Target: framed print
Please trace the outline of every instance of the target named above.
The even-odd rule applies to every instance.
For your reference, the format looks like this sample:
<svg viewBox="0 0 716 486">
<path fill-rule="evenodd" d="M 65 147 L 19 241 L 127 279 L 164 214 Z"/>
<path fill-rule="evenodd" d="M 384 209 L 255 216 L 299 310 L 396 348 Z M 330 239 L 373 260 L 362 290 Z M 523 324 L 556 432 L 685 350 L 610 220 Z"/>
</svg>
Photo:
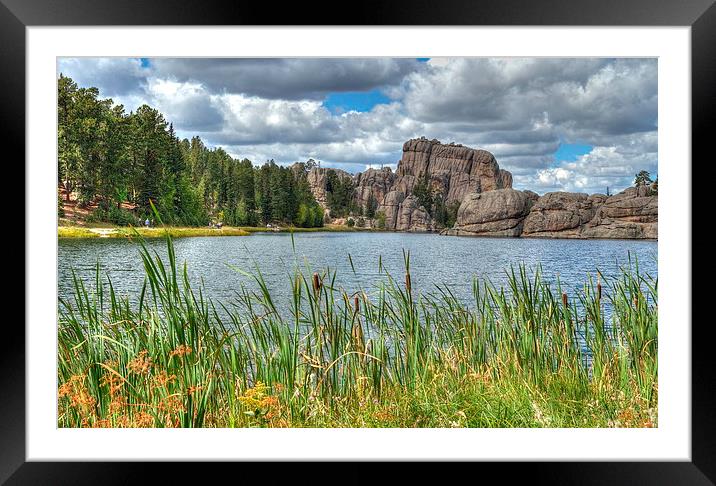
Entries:
<svg viewBox="0 0 716 486">
<path fill-rule="evenodd" d="M 357 5 L 348 24 L 254 6 L 152 3 L 136 10 L 130 2 L 2 2 L 3 118 L 8 142 L 26 162 L 26 327 L 9 341 L 3 357 L 2 480 L 12 484 L 52 481 L 93 484 L 100 474 L 117 482 L 140 481 L 150 461 L 478 461 L 493 469 L 506 460 L 545 481 L 712 484 L 716 478 L 713 379 L 707 359 L 712 325 L 693 316 L 692 268 L 692 160 L 704 160 L 714 107 L 716 7 L 709 0 L 646 6 L 635 0 L 612 6 L 590 1 L 527 8 L 514 2 Z"/>
</svg>

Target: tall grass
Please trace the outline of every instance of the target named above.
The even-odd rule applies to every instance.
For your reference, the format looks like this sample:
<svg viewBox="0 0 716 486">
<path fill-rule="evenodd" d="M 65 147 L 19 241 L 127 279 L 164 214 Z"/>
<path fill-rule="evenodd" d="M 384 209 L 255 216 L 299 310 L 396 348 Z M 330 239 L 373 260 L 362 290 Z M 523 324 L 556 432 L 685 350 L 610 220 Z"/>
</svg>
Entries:
<svg viewBox="0 0 716 486">
<path fill-rule="evenodd" d="M 137 304 L 116 293 L 108 276 L 104 279 L 98 265 L 91 291 L 86 283 L 75 277 L 73 298 L 59 302 L 58 357 L 58 425 L 62 427 L 370 427 L 465 427 L 626 427 L 657 426 L 657 282 L 630 263 L 617 278 L 588 279 L 582 291 L 571 296 L 546 282 L 539 268 L 529 271 L 524 266 L 508 269 L 508 286 L 499 289 L 488 281 L 473 280 L 473 301 L 466 305 L 446 286 L 436 286 L 431 292 L 418 292 L 411 281 L 409 253 L 405 254 L 405 273 L 399 280 L 388 275 L 376 289 L 347 291 L 338 287 L 335 271 L 314 272 L 297 268 L 291 277 L 291 309 L 282 308 L 274 299 L 258 267 L 245 273 L 256 285 L 239 289 L 233 302 L 216 303 L 190 284 L 187 268 L 178 264 L 171 239 L 167 236 L 167 256 L 163 259 L 138 239 L 146 276 Z"/>
</svg>

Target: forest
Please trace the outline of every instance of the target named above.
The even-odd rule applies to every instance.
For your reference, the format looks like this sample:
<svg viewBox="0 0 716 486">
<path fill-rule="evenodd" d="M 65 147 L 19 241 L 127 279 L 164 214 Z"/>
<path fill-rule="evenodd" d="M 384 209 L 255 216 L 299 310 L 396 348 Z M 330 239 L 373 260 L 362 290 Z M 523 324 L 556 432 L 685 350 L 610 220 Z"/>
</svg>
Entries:
<svg viewBox="0 0 716 486">
<path fill-rule="evenodd" d="M 81 87 L 70 78 L 60 74 L 58 81 L 58 213 L 62 214 L 64 204 L 73 196 L 81 206 L 96 206 L 91 215 L 92 220 L 122 225 L 135 224 L 149 217 L 153 219 L 151 205 L 155 206 L 165 224 L 203 226 L 215 221 L 234 226 L 251 226 L 280 223 L 304 227 L 323 226 L 324 212 L 311 193 L 307 178 L 311 163 L 297 163 L 290 167 L 283 167 L 271 160 L 257 167 L 249 159 L 237 160 L 220 148 L 208 148 L 198 136 L 180 140 L 162 113 L 146 104 L 129 113 L 111 99 L 102 99 L 96 87 Z"/>
</svg>

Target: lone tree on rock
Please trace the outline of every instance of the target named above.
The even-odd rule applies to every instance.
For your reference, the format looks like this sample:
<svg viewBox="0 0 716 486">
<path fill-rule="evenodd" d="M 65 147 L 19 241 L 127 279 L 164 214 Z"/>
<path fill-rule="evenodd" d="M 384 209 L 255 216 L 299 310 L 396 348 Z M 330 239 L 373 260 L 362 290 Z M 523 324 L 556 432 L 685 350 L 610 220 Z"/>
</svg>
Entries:
<svg viewBox="0 0 716 486">
<path fill-rule="evenodd" d="M 643 170 L 636 174 L 635 177 L 634 184 L 636 187 L 645 186 L 650 184 L 653 182 L 648 171 Z"/>
</svg>

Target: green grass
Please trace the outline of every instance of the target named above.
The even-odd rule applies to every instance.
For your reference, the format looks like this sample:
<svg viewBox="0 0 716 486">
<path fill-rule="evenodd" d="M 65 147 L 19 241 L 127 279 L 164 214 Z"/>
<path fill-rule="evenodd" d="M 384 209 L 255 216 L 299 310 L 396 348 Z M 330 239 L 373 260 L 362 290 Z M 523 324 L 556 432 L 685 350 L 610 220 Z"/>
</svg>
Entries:
<svg viewBox="0 0 716 486">
<path fill-rule="evenodd" d="M 58 226 L 58 237 L 63 238 L 88 238 L 99 237 L 99 234 L 91 231 L 88 228 L 75 226 Z"/>
<path fill-rule="evenodd" d="M 508 268 L 509 285 L 503 289 L 475 279 L 471 305 L 460 303 L 448 287 L 437 286 L 431 293 L 419 293 L 411 286 L 409 253 L 405 255 L 405 274 L 395 279 L 389 276 L 377 289 L 339 289 L 333 272 L 314 273 L 297 268 L 288 282 L 292 289 L 290 309 L 279 309 L 258 268 L 244 274 L 253 279 L 257 290 L 239 289 L 234 302 L 215 303 L 189 284 L 188 269 L 176 262 L 171 238 L 167 238 L 167 259 L 148 249 L 139 238 L 146 277 L 137 304 L 120 297 L 98 267 L 94 283 L 75 278 L 74 298 L 60 301 L 58 341 L 59 427 L 649 427 L 657 425 L 657 281 L 630 264 L 616 279 L 587 280 L 581 293 L 569 296 L 544 282 L 539 269 Z M 607 303 L 612 309 L 611 320 L 604 317 Z"/>
<path fill-rule="evenodd" d="M 89 227 L 71 226 L 58 226 L 58 238 L 82 238 L 95 237 L 128 238 L 135 236 L 135 231 L 144 238 L 164 238 L 168 232 L 171 237 L 214 236 L 243 236 L 259 232 L 274 231 L 265 227 L 233 227 L 225 226 L 219 229 L 204 227 L 185 227 L 167 226 L 146 228 L 142 227 L 133 228 L 102 225 Z M 327 224 L 322 227 L 312 228 L 305 228 L 286 226 L 282 226 L 278 232 L 288 233 L 319 232 L 345 232 L 368 231 L 378 231 L 369 229 L 353 228 L 343 225 L 337 225 Z"/>
</svg>

